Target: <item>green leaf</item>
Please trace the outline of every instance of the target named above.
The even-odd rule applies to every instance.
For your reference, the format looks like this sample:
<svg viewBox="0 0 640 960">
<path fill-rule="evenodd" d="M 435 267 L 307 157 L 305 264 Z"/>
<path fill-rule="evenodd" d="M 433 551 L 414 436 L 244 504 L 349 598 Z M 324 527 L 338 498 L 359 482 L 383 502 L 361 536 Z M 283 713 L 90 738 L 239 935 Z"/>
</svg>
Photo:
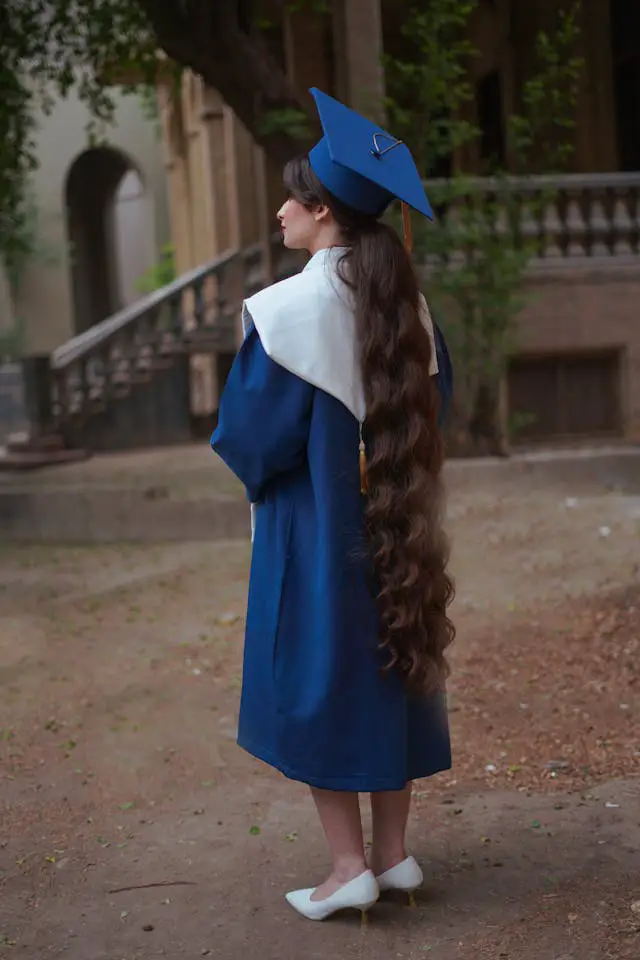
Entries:
<svg viewBox="0 0 640 960">
<path fill-rule="evenodd" d="M 255 825 L 251 826 L 249 830 L 249 834 L 254 836 L 259 835 L 261 831 L 259 826 Z"/>
</svg>

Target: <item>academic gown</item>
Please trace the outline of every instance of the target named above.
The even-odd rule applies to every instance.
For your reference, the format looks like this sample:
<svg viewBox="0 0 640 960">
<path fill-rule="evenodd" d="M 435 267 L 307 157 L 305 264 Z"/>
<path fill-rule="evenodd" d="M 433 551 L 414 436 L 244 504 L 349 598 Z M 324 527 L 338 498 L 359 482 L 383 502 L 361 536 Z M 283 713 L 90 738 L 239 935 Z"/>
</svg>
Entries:
<svg viewBox="0 0 640 960">
<path fill-rule="evenodd" d="M 254 538 L 247 613 L 238 743 L 248 752 L 291 778 L 319 788 L 364 792 L 402 789 L 407 782 L 451 768 L 451 753 L 444 695 L 438 692 L 425 697 L 408 696 L 396 671 L 382 675 L 383 655 L 379 650 L 379 616 L 372 588 L 373 572 L 367 549 L 358 459 L 359 422 L 363 402 L 361 385 L 348 385 L 352 397 L 344 395 L 344 379 L 332 380 L 335 355 L 323 375 L 306 368 L 302 377 L 282 366 L 299 367 L 288 340 L 280 354 L 274 345 L 272 320 L 280 332 L 293 294 L 297 294 L 305 333 L 300 346 L 312 344 L 313 321 L 305 317 L 305 303 L 318 304 L 318 291 L 307 287 L 325 283 L 320 276 L 245 305 L 245 318 L 255 319 L 234 362 L 221 399 L 218 425 L 210 441 L 213 448 L 245 485 L 249 501 L 256 506 Z M 318 319 L 330 341 L 330 314 Z M 312 381 L 321 379 L 333 392 L 322 389 Z"/>
</svg>

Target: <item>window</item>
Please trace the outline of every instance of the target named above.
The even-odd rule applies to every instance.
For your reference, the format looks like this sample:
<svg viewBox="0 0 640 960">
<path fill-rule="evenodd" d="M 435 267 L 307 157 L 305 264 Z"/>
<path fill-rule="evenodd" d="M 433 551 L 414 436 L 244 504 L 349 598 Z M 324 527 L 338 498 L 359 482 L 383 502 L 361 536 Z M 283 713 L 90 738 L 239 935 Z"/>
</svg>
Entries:
<svg viewBox="0 0 640 960">
<path fill-rule="evenodd" d="M 516 440 L 540 440 L 618 435 L 622 432 L 620 394 L 620 353 L 616 349 L 607 352 L 542 356 L 522 356 L 511 359 L 508 372 L 509 413 Z"/>
</svg>

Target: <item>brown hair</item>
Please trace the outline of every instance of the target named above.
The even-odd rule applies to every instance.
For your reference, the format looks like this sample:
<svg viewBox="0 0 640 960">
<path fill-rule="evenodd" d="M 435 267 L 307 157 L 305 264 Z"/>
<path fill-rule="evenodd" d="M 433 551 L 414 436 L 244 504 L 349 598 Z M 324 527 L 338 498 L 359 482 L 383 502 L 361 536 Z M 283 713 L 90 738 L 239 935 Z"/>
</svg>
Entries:
<svg viewBox="0 0 640 960">
<path fill-rule="evenodd" d="M 326 204 L 344 236 L 346 248 L 338 267 L 340 277 L 353 293 L 367 414 L 365 428 L 368 492 L 365 510 L 367 533 L 372 553 L 381 619 L 380 647 L 390 655 L 386 670 L 397 668 L 408 690 L 423 693 L 441 686 L 449 671 L 444 652 L 454 639 L 455 629 L 446 612 L 455 590 L 447 571 L 449 548 L 443 529 L 441 473 L 444 455 L 438 423 L 439 396 L 433 377 L 428 374 L 433 348 L 420 316 L 420 289 L 412 261 L 395 229 L 342 203 L 324 189 L 305 156 L 288 162 L 283 179 L 289 195 L 309 209 Z"/>
</svg>

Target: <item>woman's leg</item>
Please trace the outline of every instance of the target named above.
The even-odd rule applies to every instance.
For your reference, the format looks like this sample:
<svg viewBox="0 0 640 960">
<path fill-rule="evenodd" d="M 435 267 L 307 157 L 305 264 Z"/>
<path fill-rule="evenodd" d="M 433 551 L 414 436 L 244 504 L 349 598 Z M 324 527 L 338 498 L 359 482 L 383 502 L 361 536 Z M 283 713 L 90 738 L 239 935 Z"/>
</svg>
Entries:
<svg viewBox="0 0 640 960">
<path fill-rule="evenodd" d="M 363 873 L 367 868 L 365 855 L 358 793 L 334 791 L 312 788 L 312 793 L 333 861 L 332 873 L 326 881 L 316 889 L 311 899 L 320 900 L 332 895 L 339 887 Z"/>
<path fill-rule="evenodd" d="M 410 783 L 402 790 L 371 793 L 372 821 L 373 828 L 370 867 L 377 876 L 406 859 L 405 836 L 411 800 L 412 783 Z"/>
</svg>

